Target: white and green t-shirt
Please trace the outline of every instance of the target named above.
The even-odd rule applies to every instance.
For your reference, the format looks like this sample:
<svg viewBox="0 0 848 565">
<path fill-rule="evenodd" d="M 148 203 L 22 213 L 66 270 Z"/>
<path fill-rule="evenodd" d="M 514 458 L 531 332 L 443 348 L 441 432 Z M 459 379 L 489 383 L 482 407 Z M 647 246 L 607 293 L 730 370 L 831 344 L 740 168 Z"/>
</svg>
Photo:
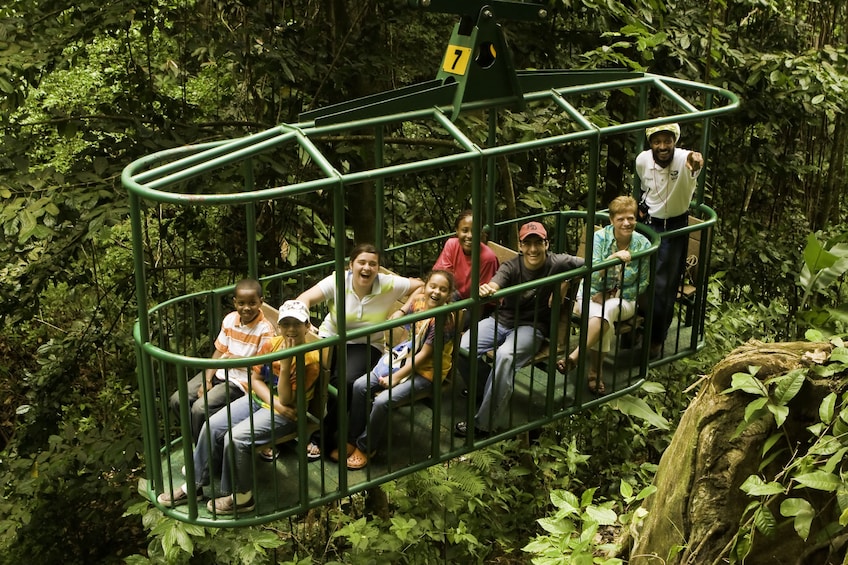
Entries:
<svg viewBox="0 0 848 565">
<path fill-rule="evenodd" d="M 345 276 L 345 329 L 349 331 L 369 326 L 386 320 L 388 316 L 396 308 L 395 303 L 410 291 L 410 282 L 408 278 L 379 273 L 375 279 L 369 294 L 360 299 L 353 289 L 351 272 L 347 270 Z M 336 299 L 336 285 L 335 272 L 318 283 L 319 287 L 328 306 L 329 311 L 319 329 L 319 336 L 324 337 L 339 335 Z M 370 344 L 379 348 L 384 344 L 384 331 L 371 333 Z M 369 343 L 367 335 L 347 341 L 349 343 Z"/>
</svg>

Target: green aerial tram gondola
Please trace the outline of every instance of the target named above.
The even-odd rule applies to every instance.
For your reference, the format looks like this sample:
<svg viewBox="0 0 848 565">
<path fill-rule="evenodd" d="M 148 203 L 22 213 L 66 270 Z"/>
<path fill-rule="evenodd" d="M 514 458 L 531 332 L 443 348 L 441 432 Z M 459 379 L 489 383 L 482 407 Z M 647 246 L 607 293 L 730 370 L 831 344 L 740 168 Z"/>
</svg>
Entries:
<svg viewBox="0 0 848 565">
<path fill-rule="evenodd" d="M 182 147 L 153 154 L 127 166 L 122 180 L 130 195 L 138 316 L 135 333 L 147 474 L 139 490 L 171 517 L 206 526 L 252 525 L 291 516 L 432 465 L 446 463 L 469 451 L 570 415 L 638 389 L 652 366 L 694 354 L 703 344 L 710 233 L 717 216 L 703 201 L 705 174 L 701 174 L 690 212 L 695 221 L 675 233 L 688 233 L 690 263 L 678 296 L 678 314 L 660 359 L 650 360 L 647 345 L 626 349 L 619 339 L 606 367 L 609 395 L 595 398 L 575 378 L 558 374 L 555 360 L 577 344 L 585 344 L 586 321 L 570 315 L 574 286 L 559 283 L 589 279 L 592 272 L 612 266 L 613 260 L 593 265 L 591 228 L 608 221 L 596 203 L 603 143 L 617 136 L 641 151 L 646 127 L 674 122 L 700 129 L 700 152 L 708 157 L 711 119 L 735 111 L 739 99 L 727 90 L 688 81 L 630 71 L 516 71 L 499 22 L 505 19 L 541 20 L 547 16 L 538 4 L 507 1 L 411 0 L 414 7 L 460 15 L 435 80 L 303 113 L 297 124 L 285 124 L 243 138 Z M 308 351 L 321 351 L 322 371 L 315 397 L 308 402 L 305 391 L 297 390 L 298 415 L 297 433 L 277 441 L 291 440 L 270 465 L 255 458 L 252 471 L 257 504 L 247 512 L 211 512 L 195 495 L 191 437 L 185 412 L 171 413 L 167 399 L 176 392 L 185 400 L 187 379 L 200 370 L 215 368 L 229 371 L 246 366 L 244 359 L 211 359 L 205 356 L 226 311 L 224 298 L 233 294 L 230 285 L 162 300 L 150 288 L 145 233 L 159 210 L 169 207 L 221 207 L 243 211 L 248 276 L 262 281 L 267 313 L 334 272 L 340 289 L 347 264 L 345 211 L 350 205 L 351 189 L 366 186 L 374 192 L 375 241 L 385 268 L 405 276 L 420 276 L 432 265 L 447 234 L 412 242 L 386 242 L 385 196 L 394 184 L 419 175 L 437 173 L 467 178 L 474 217 L 488 219 L 491 246 L 507 254 L 517 226 L 534 219 L 544 223 L 552 235 L 550 249 L 586 256 L 586 264 L 578 269 L 497 292 L 494 299 L 557 282 L 548 342 L 528 365 L 515 372 L 508 430 L 486 437 L 454 437 L 453 426 L 474 413 L 480 369 L 472 364 L 465 396 L 456 381 L 436 382 L 430 399 L 394 412 L 387 432 L 388 444 L 374 464 L 356 472 L 326 459 L 310 464 L 305 448 L 314 429 L 321 426 L 326 397 L 334 395 L 342 412 L 349 402 L 345 388 L 326 386 L 331 363 L 343 374 L 346 361 L 342 343 L 383 330 L 390 335 L 403 324 L 435 315 L 439 328 L 451 313 L 465 312 L 473 329 L 488 299 L 478 296 L 480 250 L 472 251 L 471 297 L 419 314 L 379 323 L 365 330 L 339 329 L 338 335 L 306 343 L 291 350 L 301 363 Z M 550 210 L 527 218 L 504 217 L 498 208 L 497 161 L 538 152 L 577 149 L 588 152 L 585 208 L 578 210 Z M 324 218 L 335 253 L 323 261 L 274 273 L 262 272 L 257 243 L 262 234 L 256 223 L 260 208 L 283 199 L 320 199 L 331 204 L 332 218 Z M 499 117 L 528 110 L 557 116 L 556 127 L 530 139 L 506 141 Z M 392 146 L 397 131 L 411 131 L 440 147 L 431 158 L 408 162 Z M 356 170 L 341 162 L 333 140 L 342 135 L 374 141 L 362 144 L 372 163 Z M 294 155 L 303 166 L 297 177 L 262 168 L 262 176 L 276 181 L 255 185 L 262 155 Z M 634 115 L 619 122 L 597 110 L 599 103 L 615 91 L 636 100 Z M 173 508 L 156 503 L 158 495 L 172 491 L 186 482 L 189 503 Z M 644 253 L 651 265 L 661 237 L 645 226 L 638 227 L 652 244 Z M 250 367 L 280 359 L 279 352 L 251 358 Z M 242 180 L 237 191 L 218 188 L 236 175 Z M 662 117 L 649 117 L 659 100 L 666 110 Z M 339 418 L 339 437 L 346 436 L 347 418 Z M 344 298 L 336 297 L 340 320 L 344 317 Z M 481 241 L 481 225 L 474 224 L 474 242 Z M 221 487 L 213 480 L 211 496 Z M 581 354 L 578 373 L 587 363 Z M 437 336 L 436 349 L 445 345 Z M 314 319 L 325 311 L 314 309 Z"/>
</svg>

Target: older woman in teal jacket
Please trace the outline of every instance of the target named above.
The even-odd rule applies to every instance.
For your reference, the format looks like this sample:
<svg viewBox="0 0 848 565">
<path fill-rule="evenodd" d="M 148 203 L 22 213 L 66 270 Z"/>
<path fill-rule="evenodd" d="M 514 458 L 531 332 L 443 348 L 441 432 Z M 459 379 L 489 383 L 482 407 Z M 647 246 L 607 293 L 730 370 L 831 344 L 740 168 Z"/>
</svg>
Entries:
<svg viewBox="0 0 848 565">
<path fill-rule="evenodd" d="M 591 391 L 600 395 L 606 392 L 601 373 L 604 354 L 610 350 L 614 333 L 613 322 L 630 319 L 635 314 L 637 297 L 648 289 L 649 281 L 649 264 L 646 258 L 632 260 L 632 255 L 651 246 L 647 238 L 635 231 L 636 224 L 637 202 L 631 196 L 621 196 L 614 199 L 609 206 L 610 225 L 595 233 L 593 243 L 593 264 L 610 259 L 618 258 L 623 262 L 608 269 L 592 273 L 591 282 L 586 344 L 590 351 L 588 375 L 588 384 Z M 558 361 L 558 368 L 563 374 L 577 366 L 579 355 L 579 346 L 566 357 Z M 582 315 L 583 297 L 583 287 L 581 283 L 574 309 L 575 313 Z"/>
</svg>

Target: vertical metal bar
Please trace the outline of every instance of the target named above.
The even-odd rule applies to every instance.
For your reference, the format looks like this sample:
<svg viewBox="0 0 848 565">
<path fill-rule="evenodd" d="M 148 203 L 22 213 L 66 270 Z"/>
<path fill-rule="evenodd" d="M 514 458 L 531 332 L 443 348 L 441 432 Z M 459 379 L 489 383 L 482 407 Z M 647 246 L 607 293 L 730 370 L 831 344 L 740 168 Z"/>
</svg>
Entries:
<svg viewBox="0 0 848 565">
<path fill-rule="evenodd" d="M 549 341 L 549 353 L 547 363 L 547 370 L 545 406 L 545 416 L 551 416 L 553 412 L 556 389 L 556 381 L 555 370 L 560 340 L 560 316 L 567 316 L 571 313 L 561 311 L 563 307 L 562 283 L 556 283 L 554 287 L 551 315 L 551 325 Z M 556 252 L 564 252 L 566 236 L 565 235 L 567 218 L 564 213 L 560 212 L 555 214 Z"/>
<path fill-rule="evenodd" d="M 337 388 L 337 402 L 336 407 L 341 413 L 338 419 L 339 425 L 339 439 L 346 441 L 347 425 L 345 414 L 348 401 L 347 396 L 346 375 L 347 355 L 345 285 L 345 215 L 345 185 L 340 179 L 333 189 L 333 206 L 335 241 L 335 270 L 336 288 L 335 305 L 338 324 L 337 328 L 340 341 L 337 349 L 336 366 Z M 344 493 L 347 489 L 347 465 L 339 464 L 339 490 Z M 328 444 L 327 438 L 329 434 L 334 434 L 335 430 L 321 429 L 324 447 Z"/>
<path fill-rule="evenodd" d="M 699 258 L 699 263 L 697 267 L 697 279 L 695 283 L 696 288 L 693 307 L 693 315 L 690 339 L 690 350 L 694 353 L 697 349 L 697 344 L 702 341 L 704 334 L 704 328 L 706 301 L 707 283 L 708 279 L 707 270 L 709 263 L 711 246 L 709 240 L 712 229 L 701 226 L 701 232 Z M 704 160 L 703 169 L 698 178 L 696 186 L 695 203 L 699 207 L 704 204 L 704 193 L 709 164 L 711 128 L 711 120 L 707 117 L 703 122 L 700 151 Z M 714 95 L 708 91 L 705 96 L 705 103 L 706 109 L 711 109 L 714 101 Z"/>
<path fill-rule="evenodd" d="M 597 185 L 600 163 L 600 150 L 601 142 L 600 131 L 596 129 L 595 135 L 589 141 L 588 193 L 586 207 L 587 214 L 585 226 L 586 240 L 585 259 L 591 270 L 593 268 L 594 238 L 594 230 L 596 209 Z M 586 272 L 583 277 L 582 315 L 580 317 L 580 335 L 578 341 L 580 352 L 578 359 L 578 375 L 586 374 L 586 366 L 588 349 L 586 340 L 587 336 L 589 304 L 591 300 L 591 272 Z M 578 404 L 582 404 L 582 393 L 585 388 L 578 380 L 575 396 Z"/>
<path fill-rule="evenodd" d="M 180 400 L 180 412 L 181 446 L 186 473 L 185 481 L 187 487 L 189 519 L 193 520 L 197 518 L 197 504 L 195 474 L 193 464 L 192 435 L 190 425 L 190 410 L 188 404 L 182 401 L 188 396 L 187 379 L 179 377 L 186 374 L 186 366 L 178 362 L 175 366 L 177 377 L 177 388 Z M 203 438 L 198 438 L 198 441 L 203 441 Z M 175 488 L 180 487 L 176 483 Z"/>
<path fill-rule="evenodd" d="M 648 85 L 643 83 L 639 88 L 639 94 L 637 114 L 640 120 L 646 119 L 647 111 L 647 105 Z M 641 180 L 636 172 L 634 164 L 631 164 L 633 175 L 633 192 L 632 196 L 639 202 L 641 199 Z M 644 130 L 636 134 L 636 141 L 634 149 L 634 158 L 643 150 L 645 142 L 644 134 Z"/>
<path fill-rule="evenodd" d="M 137 315 L 135 344 L 136 356 L 138 364 L 137 373 L 141 406 L 142 429 L 147 431 L 143 436 L 145 459 L 151 463 L 147 466 L 148 474 L 157 492 L 163 488 L 163 478 L 160 464 L 152 464 L 159 459 L 157 440 L 158 436 L 156 432 L 157 420 L 155 396 L 152 389 L 152 371 L 151 360 L 142 347 L 149 339 L 148 309 L 146 276 L 142 241 L 143 236 L 140 199 L 133 191 L 129 195 L 131 225 L 134 240 L 133 251 L 134 275 L 136 287 Z"/>
<path fill-rule="evenodd" d="M 470 296 L 476 300 L 468 312 L 470 316 L 468 362 L 469 370 L 468 381 L 465 383 L 469 391 L 466 401 L 466 420 L 469 431 L 474 429 L 474 416 L 476 412 L 477 381 L 483 376 L 479 374 L 477 357 L 478 325 L 482 311 L 482 306 L 479 297 L 480 280 L 479 276 L 480 264 L 480 248 L 482 225 L 482 178 L 483 164 L 481 159 L 477 159 L 472 162 L 472 210 L 475 221 L 472 222 L 472 267 Z M 494 228 L 494 216 L 488 218 L 490 225 Z M 469 438 L 474 434 L 469 434 Z"/>
<path fill-rule="evenodd" d="M 496 164 L 495 157 L 490 155 L 486 157 L 486 174 L 487 188 L 485 204 L 487 213 L 486 217 L 490 227 L 491 236 L 493 240 L 497 239 L 495 191 L 496 171 Z M 487 145 L 493 148 L 497 142 L 497 127 L 498 113 L 497 109 L 493 108 L 488 111 L 488 122 Z M 476 195 L 472 193 L 472 203 L 483 196 L 480 194 Z M 473 272 L 477 271 L 476 265 Z"/>
<path fill-rule="evenodd" d="M 700 205 L 704 203 L 704 193 L 707 174 L 709 151 L 709 143 L 711 132 L 711 120 L 706 117 L 703 121 L 700 150 L 704 160 L 704 166 L 699 176 L 696 184 L 695 199 L 695 204 Z M 705 102 L 707 109 L 711 109 L 714 98 L 712 93 L 706 93 Z"/>
<path fill-rule="evenodd" d="M 454 331 L 460 331 L 456 326 L 456 312 L 447 315 L 443 314 L 438 315 L 435 320 L 436 331 L 433 352 L 434 359 L 432 359 L 433 375 L 431 386 L 432 410 L 431 443 L 431 457 L 435 458 L 439 456 L 440 446 L 441 428 L 439 424 L 441 420 L 441 405 L 443 386 L 442 378 L 444 371 L 442 354 L 445 344 L 444 328 L 449 316 L 453 317 L 454 325 Z M 455 343 L 454 336 L 451 336 L 451 342 Z"/>
<path fill-rule="evenodd" d="M 385 248 L 385 219 L 384 215 L 385 205 L 384 180 L 381 175 L 375 182 L 376 200 L 376 212 L 375 217 L 376 221 L 375 238 L 374 243 L 377 249 L 382 252 Z M 384 131 L 382 125 L 376 125 L 375 130 L 374 152 L 375 154 L 375 168 L 379 168 L 383 166 L 384 160 Z"/>
<path fill-rule="evenodd" d="M 257 219 L 256 210 L 256 200 L 245 204 L 246 230 L 246 248 L 248 256 L 248 277 L 258 279 L 258 263 L 257 242 L 256 223 Z M 252 192 L 255 184 L 253 166 L 253 160 L 249 158 L 244 161 L 244 190 L 247 192 Z"/>
</svg>

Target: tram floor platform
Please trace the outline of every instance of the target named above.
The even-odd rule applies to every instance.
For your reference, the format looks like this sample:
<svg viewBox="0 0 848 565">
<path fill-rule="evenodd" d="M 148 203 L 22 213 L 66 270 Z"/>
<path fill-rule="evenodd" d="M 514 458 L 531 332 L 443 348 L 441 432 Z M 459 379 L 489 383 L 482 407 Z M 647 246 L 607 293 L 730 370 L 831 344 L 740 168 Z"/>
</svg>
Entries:
<svg viewBox="0 0 848 565">
<path fill-rule="evenodd" d="M 255 462 L 257 493 L 255 497 L 258 513 L 267 515 L 299 506 L 301 494 L 312 500 L 337 498 L 340 491 L 357 491 L 357 486 L 401 471 L 410 466 L 426 466 L 428 460 L 455 451 L 460 452 L 466 445 L 466 439 L 453 436 L 455 422 L 466 420 L 471 401 L 462 392 L 465 383 L 456 379 L 444 384 L 440 404 L 429 398 L 393 410 L 384 444 L 363 470 L 350 471 L 325 457 L 313 462 L 306 462 L 299 452 L 300 446 L 297 440 L 278 446 L 275 462 L 266 462 L 256 457 Z M 564 376 L 552 370 L 553 383 L 549 385 L 547 371 L 539 366 L 528 366 L 518 371 L 511 403 L 510 429 L 519 427 L 548 413 L 558 413 L 572 406 L 578 411 L 580 405 L 598 400 L 589 390 L 585 378 L 578 379 L 576 370 Z M 608 356 L 604 374 L 608 393 L 628 387 L 639 378 L 637 350 L 621 350 L 617 356 Z M 175 489 L 185 481 L 180 470 L 184 463 L 181 445 L 173 445 L 169 465 L 167 457 L 162 460 L 166 489 L 171 479 Z M 305 465 L 306 485 L 298 485 L 301 465 Z M 199 505 L 199 516 L 212 518 L 204 504 Z M 438 434 L 434 436 L 432 426 L 438 410 Z M 510 438 L 510 433 L 502 433 L 502 439 Z M 206 495 L 217 492 L 206 487 Z"/>
<path fill-rule="evenodd" d="M 429 398 L 393 410 L 385 443 L 363 470 L 349 471 L 326 457 L 309 463 L 298 450 L 300 446 L 297 440 L 278 446 L 276 458 L 272 463 L 255 458 L 257 493 L 255 497 L 258 515 L 269 515 L 299 506 L 301 494 L 311 499 L 338 499 L 340 491 L 353 492 L 362 489 L 364 484 L 381 477 L 396 474 L 411 466 L 426 467 L 428 460 L 454 451 L 460 455 L 468 440 L 453 435 L 455 423 L 466 419 L 471 401 L 462 392 L 465 385 L 457 376 L 443 384 L 440 404 Z M 555 413 L 571 408 L 578 412 L 583 404 L 600 400 L 589 391 L 585 377 L 578 377 L 577 369 L 564 376 L 552 370 L 551 402 L 548 406 L 549 381 L 547 371 L 543 364 L 521 368 L 517 373 L 511 404 L 510 428 L 517 428 L 548 413 L 548 407 Z M 620 349 L 616 355 L 607 355 L 604 367 L 604 378 L 608 394 L 627 388 L 639 379 L 638 359 L 642 349 Z M 182 447 L 178 443 L 171 448 L 170 460 L 164 456 L 162 461 L 166 490 L 171 480 L 175 489 L 186 481 L 180 470 L 184 464 Z M 664 347 L 664 356 L 672 356 L 690 342 L 691 328 L 682 326 L 677 334 L 669 336 Z M 208 519 L 212 518 L 204 503 L 199 505 L 199 516 Z M 298 484 L 301 465 L 305 465 L 306 485 Z M 433 435 L 433 423 L 438 411 L 438 435 Z M 474 444 L 496 442 L 479 437 Z M 503 439 L 512 437 L 508 431 L 498 435 Z M 139 490 L 146 493 L 146 485 L 143 480 Z M 205 494 L 215 494 L 207 486 Z M 233 519 L 230 514 L 218 518 Z"/>
<path fill-rule="evenodd" d="M 470 400 L 462 394 L 463 383 L 448 382 L 444 384 L 440 404 L 433 399 L 419 400 L 413 404 L 393 409 L 384 443 L 364 469 L 354 471 L 345 469 L 325 456 L 314 462 L 302 463 L 298 450 L 301 446 L 297 440 L 278 446 L 274 463 L 255 458 L 256 482 L 259 494 L 255 497 L 259 514 L 269 514 L 299 505 L 301 492 L 298 483 L 301 465 L 306 464 L 306 495 L 311 499 L 322 498 L 340 490 L 340 486 L 345 480 L 349 489 L 356 490 L 357 485 L 397 472 L 414 465 L 426 465 L 427 459 L 464 448 L 466 439 L 453 436 L 455 423 L 465 420 Z M 543 414 L 546 393 L 541 383 L 547 380 L 545 373 L 537 368 L 525 368 L 518 372 L 512 404 L 513 426 L 527 423 L 526 414 Z M 170 463 L 163 457 L 163 472 L 167 491 L 169 475 L 175 489 L 186 481 L 180 469 L 184 464 L 182 445 L 172 445 Z M 561 405 L 573 396 L 573 392 L 564 396 L 561 391 L 566 390 L 566 377 L 554 372 L 556 394 L 553 399 Z M 436 410 L 440 410 L 437 440 L 434 446 L 433 422 Z M 199 516 L 207 518 L 212 517 L 203 504 L 199 509 Z M 217 493 L 206 486 L 204 494 Z M 569 390 L 573 389 L 573 384 L 568 384 Z"/>
<path fill-rule="evenodd" d="M 270 515 L 300 506 L 300 496 L 323 500 L 339 499 L 339 492 L 353 492 L 363 489 L 366 483 L 390 475 L 400 476 L 410 466 L 427 467 L 427 461 L 454 452 L 459 456 L 467 447 L 467 439 L 454 436 L 453 432 L 456 422 L 466 421 L 472 401 L 462 392 L 466 384 L 456 374 L 452 380 L 443 384 L 440 403 L 431 398 L 393 409 L 384 443 L 365 469 L 351 471 L 325 457 L 308 463 L 299 451 L 300 446 L 297 440 L 278 446 L 275 460 L 269 463 L 255 457 L 257 493 L 255 497 L 258 515 Z M 576 412 L 588 403 L 595 404 L 603 400 L 589 392 L 586 378 L 575 370 L 564 376 L 553 370 L 550 384 L 545 363 L 523 367 L 517 372 L 514 391 L 510 405 L 510 429 L 521 427 L 531 421 L 544 418 L 545 414 L 561 412 L 571 408 Z M 642 349 L 622 349 L 605 357 L 604 380 L 608 394 L 627 388 L 639 379 L 639 360 Z M 169 479 L 176 489 L 186 481 L 180 469 L 184 466 L 182 447 L 178 441 L 171 449 L 170 458 L 162 457 L 165 490 L 170 490 Z M 670 334 L 663 351 L 665 358 L 687 348 L 691 334 L 691 327 L 680 327 L 676 334 Z M 491 443 L 511 437 L 515 433 L 505 432 L 494 438 L 475 438 L 475 446 L 481 442 Z M 199 516 L 208 519 L 212 518 L 204 503 L 199 505 Z M 306 485 L 299 485 L 300 465 L 305 465 Z M 438 412 L 438 434 L 433 434 L 433 424 Z M 210 495 L 217 492 L 206 487 L 205 494 Z M 144 480 L 140 486 L 141 492 L 147 492 Z M 224 519 L 232 519 L 232 515 L 218 516 Z M 176 508 L 177 512 L 186 510 L 184 506 Z M 663 362 L 651 361 L 652 366 Z"/>
</svg>

